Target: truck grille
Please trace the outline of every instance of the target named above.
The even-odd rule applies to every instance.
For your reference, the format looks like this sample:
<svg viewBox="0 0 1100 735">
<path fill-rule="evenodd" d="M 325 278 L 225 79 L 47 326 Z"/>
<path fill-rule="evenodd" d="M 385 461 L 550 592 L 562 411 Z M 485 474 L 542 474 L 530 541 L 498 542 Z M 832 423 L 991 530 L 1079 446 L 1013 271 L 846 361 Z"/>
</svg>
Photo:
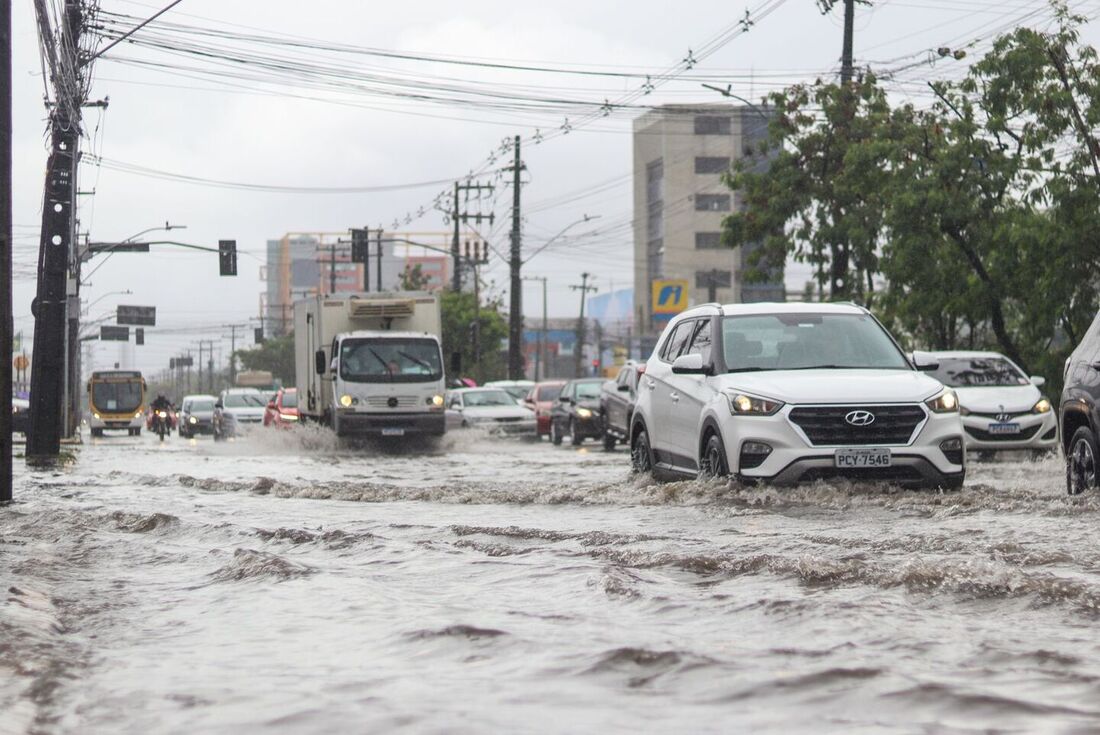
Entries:
<svg viewBox="0 0 1100 735">
<path fill-rule="evenodd" d="M 418 405 L 418 401 L 416 396 L 369 396 L 366 402 L 370 408 L 378 408 L 382 409 L 387 408 L 411 408 Z M 398 403 L 393 406 L 389 405 L 391 398 L 395 398 Z"/>
<path fill-rule="evenodd" d="M 813 445 L 818 446 L 874 445 L 903 445 L 909 442 L 917 426 L 924 420 L 926 415 L 919 405 L 871 405 L 867 406 L 805 406 L 792 409 L 789 416 L 790 420 L 802 430 Z M 845 418 L 854 411 L 865 412 L 874 415 L 874 421 L 867 426 L 853 426 Z"/>
</svg>

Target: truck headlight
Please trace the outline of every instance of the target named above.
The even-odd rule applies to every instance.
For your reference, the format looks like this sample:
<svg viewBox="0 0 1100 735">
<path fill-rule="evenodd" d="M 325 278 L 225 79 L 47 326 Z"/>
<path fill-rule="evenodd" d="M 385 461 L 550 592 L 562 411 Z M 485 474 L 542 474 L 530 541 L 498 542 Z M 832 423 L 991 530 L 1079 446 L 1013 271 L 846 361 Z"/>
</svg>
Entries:
<svg viewBox="0 0 1100 735">
<path fill-rule="evenodd" d="M 941 393 L 925 402 L 926 406 L 935 413 L 950 413 L 959 411 L 959 405 L 957 395 L 952 389 L 946 388 Z"/>
<path fill-rule="evenodd" d="M 1051 409 L 1051 404 L 1049 400 L 1045 398 L 1041 398 L 1031 409 L 1033 413 L 1040 414 L 1048 413 Z"/>
<path fill-rule="evenodd" d="M 730 404 L 731 413 L 735 415 L 754 415 L 769 416 L 774 414 L 786 404 L 780 401 L 743 394 L 726 394 Z"/>
<path fill-rule="evenodd" d="M 340 397 L 339 401 L 341 406 L 347 408 L 352 406 L 354 399 L 349 395 L 344 394 Z"/>
<path fill-rule="evenodd" d="M 436 394 L 427 399 L 427 403 L 433 406 L 438 407 L 442 407 L 444 403 L 444 396 Z"/>
<path fill-rule="evenodd" d="M 592 416 L 593 412 L 589 409 L 581 407 L 577 409 L 577 413 L 580 418 L 589 418 Z"/>
</svg>

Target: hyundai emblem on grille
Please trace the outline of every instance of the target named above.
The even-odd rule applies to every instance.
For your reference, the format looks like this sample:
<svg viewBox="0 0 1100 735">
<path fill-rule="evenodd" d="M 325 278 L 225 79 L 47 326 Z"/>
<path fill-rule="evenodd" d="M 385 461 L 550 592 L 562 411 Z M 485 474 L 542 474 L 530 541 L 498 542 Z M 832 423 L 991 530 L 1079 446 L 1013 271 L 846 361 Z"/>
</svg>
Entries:
<svg viewBox="0 0 1100 735">
<path fill-rule="evenodd" d="M 863 410 L 855 410 L 846 414 L 845 420 L 849 425 L 863 427 L 868 426 L 875 421 L 875 415 L 869 411 Z"/>
</svg>

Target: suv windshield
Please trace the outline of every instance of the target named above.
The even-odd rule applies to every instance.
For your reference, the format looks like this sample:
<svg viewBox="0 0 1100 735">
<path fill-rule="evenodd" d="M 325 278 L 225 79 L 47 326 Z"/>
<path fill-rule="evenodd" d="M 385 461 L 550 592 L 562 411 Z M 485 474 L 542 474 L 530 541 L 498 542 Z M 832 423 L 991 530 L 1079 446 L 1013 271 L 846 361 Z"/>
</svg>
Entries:
<svg viewBox="0 0 1100 735">
<path fill-rule="evenodd" d="M 580 399 L 592 399 L 599 398 L 603 381 L 590 381 L 586 382 L 577 382 L 575 388 L 575 398 Z"/>
<path fill-rule="evenodd" d="M 722 321 L 724 358 L 729 372 L 768 370 L 792 370 L 822 368 L 911 370 L 904 356 L 877 321 L 865 314 L 838 314 L 790 313 L 735 316 L 724 317 Z"/>
<path fill-rule="evenodd" d="M 430 382 L 440 380 L 443 374 L 438 343 L 431 339 L 413 338 L 363 338 L 343 340 L 340 351 L 340 374 L 343 379 L 354 382 Z"/>
<path fill-rule="evenodd" d="M 549 385 L 538 388 L 537 397 L 537 401 L 556 401 L 559 397 L 564 386 L 562 385 Z"/>
<path fill-rule="evenodd" d="M 946 385 L 953 387 L 1001 387 L 1027 385 L 1030 381 L 1017 367 L 1003 357 L 976 357 L 972 358 L 948 358 L 939 360 L 939 368 L 930 374 Z"/>
<path fill-rule="evenodd" d="M 197 400 L 191 401 L 188 405 L 187 410 L 192 413 L 199 412 L 212 412 L 214 409 L 214 401 L 209 399 L 205 400 Z"/>
<path fill-rule="evenodd" d="M 223 404 L 226 408 L 265 407 L 266 403 L 264 395 L 259 392 L 254 394 L 229 394 L 225 396 Z"/>
<path fill-rule="evenodd" d="M 473 391 L 463 394 L 463 403 L 465 407 L 511 406 L 517 405 L 516 401 L 506 390 L 496 390 Z"/>
</svg>

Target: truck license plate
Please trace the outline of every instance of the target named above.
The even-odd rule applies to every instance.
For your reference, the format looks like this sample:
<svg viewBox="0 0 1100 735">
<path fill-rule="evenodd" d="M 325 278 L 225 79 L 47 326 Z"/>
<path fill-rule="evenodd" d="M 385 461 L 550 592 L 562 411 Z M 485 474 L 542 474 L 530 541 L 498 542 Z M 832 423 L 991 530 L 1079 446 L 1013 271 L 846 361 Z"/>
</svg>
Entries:
<svg viewBox="0 0 1100 735">
<path fill-rule="evenodd" d="M 842 469 L 863 468 L 878 468 L 891 466 L 891 451 L 887 448 L 861 448 L 857 449 L 837 449 L 834 456 L 835 466 Z"/>
<path fill-rule="evenodd" d="M 402 436 L 405 434 L 405 430 L 402 428 L 382 428 L 382 436 Z"/>
<path fill-rule="evenodd" d="M 1008 435 L 1020 433 L 1020 423 L 991 423 L 988 429 L 990 434 L 995 435 Z"/>
</svg>

